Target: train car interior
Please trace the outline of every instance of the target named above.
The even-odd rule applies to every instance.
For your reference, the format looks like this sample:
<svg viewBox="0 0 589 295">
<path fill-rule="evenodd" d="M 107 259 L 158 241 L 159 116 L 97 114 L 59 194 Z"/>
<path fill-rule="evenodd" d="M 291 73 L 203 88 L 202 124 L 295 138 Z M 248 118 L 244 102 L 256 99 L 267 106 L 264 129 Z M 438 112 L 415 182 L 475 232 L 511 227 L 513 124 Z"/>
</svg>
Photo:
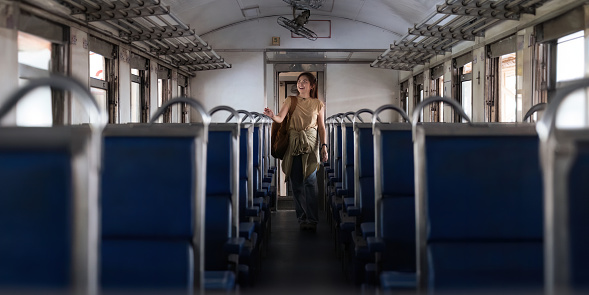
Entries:
<svg viewBox="0 0 589 295">
<path fill-rule="evenodd" d="M 589 0 L 0 0 L 0 205 L 0 294 L 110 295 L 125 294 L 499 294 L 568 295 L 589 294 L 589 129 Z M 280 140 L 285 150 L 277 151 Z"/>
</svg>

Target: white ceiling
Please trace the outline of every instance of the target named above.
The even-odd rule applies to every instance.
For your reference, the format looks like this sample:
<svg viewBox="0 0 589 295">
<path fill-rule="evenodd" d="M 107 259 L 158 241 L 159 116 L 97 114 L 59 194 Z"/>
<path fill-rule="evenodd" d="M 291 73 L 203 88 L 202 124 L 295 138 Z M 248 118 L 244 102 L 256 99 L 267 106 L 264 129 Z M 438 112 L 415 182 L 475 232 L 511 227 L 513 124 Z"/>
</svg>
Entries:
<svg viewBox="0 0 589 295">
<path fill-rule="evenodd" d="M 292 7 L 282 0 L 162 0 L 162 5 L 169 5 L 172 13 L 189 26 L 200 36 L 204 36 L 208 33 L 230 26 L 237 25 L 260 18 L 283 16 L 292 19 Z M 311 20 L 323 17 L 340 18 L 374 26 L 388 31 L 400 37 L 406 33 L 408 28 L 421 21 L 434 11 L 436 4 L 441 4 L 444 0 L 325 0 L 322 6 L 318 9 L 311 9 Z M 254 8 L 259 7 L 259 16 L 245 17 L 241 9 Z"/>
</svg>

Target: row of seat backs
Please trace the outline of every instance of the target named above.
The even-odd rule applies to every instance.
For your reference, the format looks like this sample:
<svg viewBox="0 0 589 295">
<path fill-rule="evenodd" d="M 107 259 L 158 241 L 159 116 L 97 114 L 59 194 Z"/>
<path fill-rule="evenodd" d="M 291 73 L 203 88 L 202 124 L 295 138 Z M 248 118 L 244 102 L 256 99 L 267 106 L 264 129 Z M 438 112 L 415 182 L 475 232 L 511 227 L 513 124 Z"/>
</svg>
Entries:
<svg viewBox="0 0 589 295">
<path fill-rule="evenodd" d="M 123 185 L 105 178 L 104 185 L 113 187 L 105 190 L 113 200 L 113 204 L 103 203 L 104 219 L 111 220 L 117 232 L 111 233 L 106 226 L 103 235 L 103 285 L 110 289 L 121 289 L 143 287 L 166 289 L 192 290 L 194 266 L 202 264 L 200 275 L 201 288 L 207 283 L 208 273 L 227 272 L 229 268 L 228 263 L 227 242 L 232 238 L 238 238 L 239 226 L 238 193 L 239 125 L 232 123 L 216 123 L 210 125 L 207 135 L 208 145 L 206 163 L 195 163 L 186 159 L 194 159 L 196 154 L 192 146 L 198 145 L 193 138 L 175 138 L 169 134 L 176 132 L 183 127 L 177 125 L 164 136 L 149 138 L 135 137 L 116 140 L 105 137 L 105 148 L 109 148 L 111 142 L 119 142 L 123 152 L 117 159 L 113 150 L 105 149 L 105 161 L 119 165 L 114 167 L 120 170 L 121 163 L 127 163 L 129 169 L 120 171 Z M 193 223 L 194 206 L 200 201 L 186 197 L 200 188 L 194 181 L 194 168 L 206 166 L 206 187 L 204 205 L 204 224 Z M 123 200 L 130 206 L 142 207 L 134 216 L 129 216 L 126 210 L 118 208 Z M 128 232 L 116 226 L 122 218 L 131 219 Z M 203 247 L 193 243 L 201 234 L 204 238 Z M 109 209 L 121 215 L 118 219 L 108 215 Z M 156 164 L 145 165 L 145 159 L 155 159 Z M 129 178 L 124 175 L 133 175 L 132 186 L 128 184 Z M 234 281 L 228 280 L 226 288 L 232 288 Z M 143 192 L 138 191 L 140 187 L 145 188 Z"/>
<path fill-rule="evenodd" d="M 341 123 L 333 122 L 328 123 L 328 135 L 330 143 L 329 156 L 330 154 L 330 167 L 333 167 L 334 171 L 334 177 L 338 178 L 342 178 L 342 146 L 341 148 L 342 140 L 342 134 L 340 126 Z"/>
<path fill-rule="evenodd" d="M 243 222 L 246 208 L 252 207 L 256 191 L 262 189 L 262 180 L 265 175 L 263 174 L 265 153 L 266 149 L 263 148 L 266 143 L 264 129 L 267 127 L 262 123 L 246 123 L 241 127 L 240 144 L 240 162 L 239 166 L 240 172 L 240 215 Z"/>
<path fill-rule="evenodd" d="M 3 266 L 0 277 L 4 286 L 20 286 L 50 288 L 71 288 L 77 275 L 89 275 L 79 264 L 100 256 L 101 282 L 102 287 L 124 288 L 138 284 L 147 287 L 192 288 L 195 272 L 194 265 L 199 265 L 199 241 L 195 238 L 195 231 L 200 226 L 195 215 L 198 210 L 196 167 L 204 164 L 198 161 L 197 145 L 202 144 L 202 127 L 189 126 L 182 131 L 151 126 L 139 133 L 141 126 L 119 125 L 105 128 L 102 174 L 91 176 L 101 180 L 101 205 L 84 203 L 81 195 L 87 195 L 79 182 L 88 182 L 90 167 L 81 165 L 81 159 L 89 156 L 83 152 L 88 136 L 75 136 L 82 127 L 44 128 L 13 128 L 19 135 L 2 154 L 3 166 L 13 171 L 2 170 L 6 180 L 3 201 L 2 228 Z M 94 231 L 98 234 L 98 225 L 93 229 L 84 228 L 80 214 L 93 216 L 88 209 L 101 207 L 101 236 L 100 255 L 79 249 L 82 241 Z M 34 135 L 34 145 L 20 140 L 30 132 Z M 38 144 L 47 136 L 51 144 Z M 157 273 L 157 281 L 145 278 Z M 154 136 L 153 130 L 159 128 L 160 136 Z M 94 250 L 98 253 L 98 242 Z M 127 268 L 120 268 L 122 262 Z M 182 259 L 172 259 L 175 255 Z M 98 191 L 95 185 L 91 190 Z"/>
</svg>

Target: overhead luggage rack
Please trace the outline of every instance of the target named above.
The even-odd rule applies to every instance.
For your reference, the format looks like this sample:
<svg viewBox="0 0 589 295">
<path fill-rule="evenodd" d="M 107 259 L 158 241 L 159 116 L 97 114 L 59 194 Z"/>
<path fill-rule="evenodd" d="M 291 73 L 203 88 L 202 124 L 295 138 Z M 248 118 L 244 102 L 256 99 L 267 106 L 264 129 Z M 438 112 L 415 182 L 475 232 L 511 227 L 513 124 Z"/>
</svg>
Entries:
<svg viewBox="0 0 589 295">
<path fill-rule="evenodd" d="M 101 23 L 109 27 L 117 29 L 120 37 L 137 46 L 166 59 L 172 64 L 187 72 L 232 68 L 229 64 L 211 48 L 209 44 L 197 35 L 195 31 L 176 17 L 170 10 L 170 6 L 163 6 L 159 0 L 102 0 L 98 1 L 78 0 L 61 0 L 59 1 L 71 9 L 71 15 L 85 15 L 85 20 L 91 23 Z"/>
<path fill-rule="evenodd" d="M 495 1 L 489 0 L 445 0 L 444 4 L 436 6 L 436 11 L 431 14 L 423 21 L 408 29 L 408 33 L 393 44 L 373 61 L 370 67 L 411 71 L 416 65 L 424 65 L 428 60 L 436 55 L 441 55 L 451 51 L 452 46 L 464 41 L 474 41 L 476 37 L 484 37 L 485 30 L 496 25 L 505 20 L 519 20 L 521 14 L 535 14 L 536 9 L 544 4 L 548 0 L 499 0 Z"/>
</svg>

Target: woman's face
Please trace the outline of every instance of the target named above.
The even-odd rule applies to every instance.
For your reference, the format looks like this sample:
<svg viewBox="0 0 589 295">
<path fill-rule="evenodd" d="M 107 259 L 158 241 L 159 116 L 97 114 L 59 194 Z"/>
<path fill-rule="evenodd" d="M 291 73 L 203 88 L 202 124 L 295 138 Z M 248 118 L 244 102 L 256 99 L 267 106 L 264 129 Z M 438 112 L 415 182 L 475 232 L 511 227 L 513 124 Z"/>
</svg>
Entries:
<svg viewBox="0 0 589 295">
<path fill-rule="evenodd" d="M 297 88 L 300 94 L 303 95 L 310 95 L 310 92 L 312 88 L 311 82 L 310 82 L 308 77 L 305 75 L 304 75 L 300 77 L 299 78 L 297 82 Z"/>
</svg>

